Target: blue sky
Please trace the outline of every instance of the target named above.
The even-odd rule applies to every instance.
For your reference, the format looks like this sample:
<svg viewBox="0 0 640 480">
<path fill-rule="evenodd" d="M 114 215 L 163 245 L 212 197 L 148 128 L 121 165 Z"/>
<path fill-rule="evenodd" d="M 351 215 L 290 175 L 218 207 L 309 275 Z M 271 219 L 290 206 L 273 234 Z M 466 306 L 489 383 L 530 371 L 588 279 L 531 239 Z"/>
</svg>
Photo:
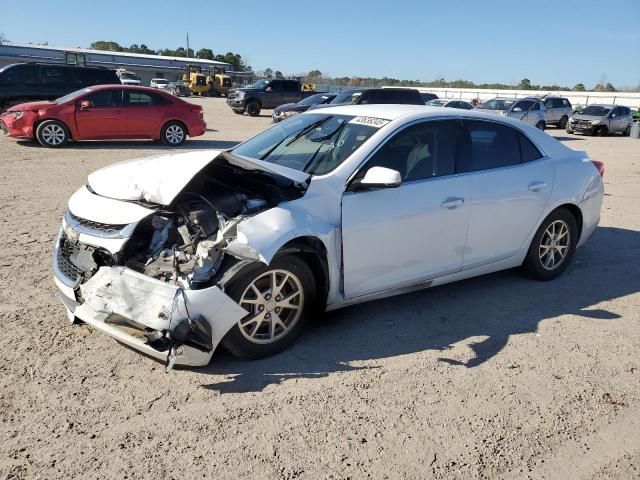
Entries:
<svg viewBox="0 0 640 480">
<path fill-rule="evenodd" d="M 154 49 L 185 46 L 185 34 L 189 31 L 191 48 L 209 47 L 217 53 L 231 51 L 242 54 L 257 71 L 269 67 L 289 75 L 316 69 L 335 76 L 386 76 L 404 79 L 432 80 L 441 77 L 451 80 L 461 78 L 477 82 L 516 83 L 525 76 L 534 83 L 572 85 L 583 81 L 589 88 L 603 77 L 616 86 L 637 86 L 640 82 L 640 0 L 565 0 L 526 2 L 520 0 L 448 1 L 415 0 L 369 1 L 353 0 L 308 2 L 297 0 L 185 1 L 180 8 L 171 0 L 140 1 L 0 0 L 0 32 L 10 41 L 86 47 L 94 40 L 112 40 L 126 46 L 143 43 Z"/>
</svg>

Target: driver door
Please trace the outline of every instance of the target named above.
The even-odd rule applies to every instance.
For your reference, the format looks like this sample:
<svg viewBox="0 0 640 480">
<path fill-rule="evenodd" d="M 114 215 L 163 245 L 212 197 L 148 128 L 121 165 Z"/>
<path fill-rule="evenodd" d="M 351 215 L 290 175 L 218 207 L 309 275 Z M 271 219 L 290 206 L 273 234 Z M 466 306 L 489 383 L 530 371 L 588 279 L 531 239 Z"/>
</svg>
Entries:
<svg viewBox="0 0 640 480">
<path fill-rule="evenodd" d="M 351 298 L 409 285 L 461 270 L 469 216 L 469 205 L 470 175 L 456 175 L 457 143 L 462 134 L 460 122 L 455 120 L 443 120 L 417 123 L 403 129 L 384 144 L 367 162 L 356 175 L 343 195 L 342 204 L 342 235 L 345 297 Z M 399 172 L 402 179 L 400 186 L 394 188 L 360 189 L 359 182 L 369 169 L 375 166 L 390 168 Z"/>
<path fill-rule="evenodd" d="M 100 90 L 87 96 L 81 98 L 75 102 L 75 117 L 78 130 L 82 139 L 104 139 L 119 138 L 125 135 L 126 129 L 125 117 L 123 107 L 123 95 L 122 88 L 115 87 L 110 89 Z M 84 108 L 79 105 L 85 101 L 91 102 L 89 106 Z"/>
</svg>

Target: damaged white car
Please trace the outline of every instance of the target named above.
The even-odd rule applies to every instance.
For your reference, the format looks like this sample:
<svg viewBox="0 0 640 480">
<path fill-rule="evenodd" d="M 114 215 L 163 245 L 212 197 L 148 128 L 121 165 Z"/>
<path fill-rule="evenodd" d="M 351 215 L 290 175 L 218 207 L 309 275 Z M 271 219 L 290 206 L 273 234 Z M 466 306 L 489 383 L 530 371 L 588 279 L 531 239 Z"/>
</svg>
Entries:
<svg viewBox="0 0 640 480">
<path fill-rule="evenodd" d="M 293 117 L 228 151 L 204 151 L 148 158 L 115 164 L 89 175 L 88 183 L 71 196 L 55 248 L 53 266 L 55 282 L 70 319 L 83 322 L 148 355 L 175 365 L 206 365 L 219 343 L 235 355 L 254 359 L 283 351 L 300 333 L 310 315 L 352 304 L 522 265 L 535 279 L 553 279 L 567 267 L 576 249 L 590 237 L 599 222 L 603 193 L 602 166 L 525 123 L 478 112 L 402 105 L 363 105 L 330 108 Z"/>
</svg>

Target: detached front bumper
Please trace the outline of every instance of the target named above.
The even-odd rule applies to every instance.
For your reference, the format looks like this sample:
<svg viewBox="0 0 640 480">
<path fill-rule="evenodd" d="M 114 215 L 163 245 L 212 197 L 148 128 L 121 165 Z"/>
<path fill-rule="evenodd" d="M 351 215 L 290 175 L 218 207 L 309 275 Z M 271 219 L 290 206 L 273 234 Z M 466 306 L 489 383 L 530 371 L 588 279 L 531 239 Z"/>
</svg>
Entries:
<svg viewBox="0 0 640 480">
<path fill-rule="evenodd" d="M 160 281 L 122 266 L 102 267 L 87 281 L 79 284 L 65 275 L 63 266 L 58 265 L 58 243 L 54 257 L 54 280 L 61 300 L 65 306 L 70 320 L 78 319 L 136 350 L 161 361 L 166 361 L 170 350 L 166 343 L 154 344 L 146 334 L 165 334 L 181 320 L 201 316 L 211 325 L 212 349 L 209 353 L 187 345 L 179 346 L 176 350 L 175 365 L 203 366 L 208 364 L 215 349 L 226 333 L 242 318 L 248 313 L 216 286 L 197 290 L 183 289 L 179 286 Z"/>
</svg>

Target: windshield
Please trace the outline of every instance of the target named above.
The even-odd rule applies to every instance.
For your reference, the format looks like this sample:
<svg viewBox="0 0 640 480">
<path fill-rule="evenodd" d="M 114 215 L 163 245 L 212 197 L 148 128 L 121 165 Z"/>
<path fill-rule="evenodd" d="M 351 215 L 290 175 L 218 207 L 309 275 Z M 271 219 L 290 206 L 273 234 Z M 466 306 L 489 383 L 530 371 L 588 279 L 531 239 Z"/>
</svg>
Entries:
<svg viewBox="0 0 640 480">
<path fill-rule="evenodd" d="M 606 107 L 593 105 L 585 108 L 579 113 L 583 115 L 596 116 L 603 116 L 609 113 L 610 109 Z"/>
<path fill-rule="evenodd" d="M 91 92 L 94 88 L 85 88 L 80 90 L 79 90 L 66 95 L 55 100 L 56 105 L 57 104 L 61 104 L 74 99 Z"/>
<path fill-rule="evenodd" d="M 430 106 L 444 106 L 447 102 L 446 100 L 434 99 L 434 100 L 427 101 L 425 105 Z"/>
<path fill-rule="evenodd" d="M 309 106 L 319 104 L 323 104 L 329 98 L 331 97 L 326 94 L 316 94 L 308 97 L 297 103 L 300 105 Z"/>
<path fill-rule="evenodd" d="M 236 155 L 261 160 L 314 175 L 320 175 L 330 172 L 344 161 L 381 127 L 389 122 L 382 119 L 341 115 L 331 115 L 316 113 L 310 113 L 293 117 L 265 131 L 235 148 L 230 152 Z"/>
<path fill-rule="evenodd" d="M 140 78 L 136 75 L 132 73 L 120 73 L 120 77 L 121 79 L 140 80 Z"/>
<path fill-rule="evenodd" d="M 478 107 L 482 109 L 499 110 L 508 110 L 514 102 L 514 100 L 497 99 L 493 99 L 484 103 Z"/>
<path fill-rule="evenodd" d="M 255 83 L 255 84 L 248 88 L 262 89 L 266 88 L 269 85 L 270 81 L 268 80 L 260 80 Z"/>
<path fill-rule="evenodd" d="M 168 80 L 164 79 L 153 79 L 154 83 L 159 84 L 168 84 Z"/>
<path fill-rule="evenodd" d="M 352 97 L 357 94 L 359 94 L 362 92 L 358 91 L 350 90 L 352 91 L 345 91 L 338 93 L 334 99 L 329 103 L 334 104 L 352 103 Z"/>
</svg>

